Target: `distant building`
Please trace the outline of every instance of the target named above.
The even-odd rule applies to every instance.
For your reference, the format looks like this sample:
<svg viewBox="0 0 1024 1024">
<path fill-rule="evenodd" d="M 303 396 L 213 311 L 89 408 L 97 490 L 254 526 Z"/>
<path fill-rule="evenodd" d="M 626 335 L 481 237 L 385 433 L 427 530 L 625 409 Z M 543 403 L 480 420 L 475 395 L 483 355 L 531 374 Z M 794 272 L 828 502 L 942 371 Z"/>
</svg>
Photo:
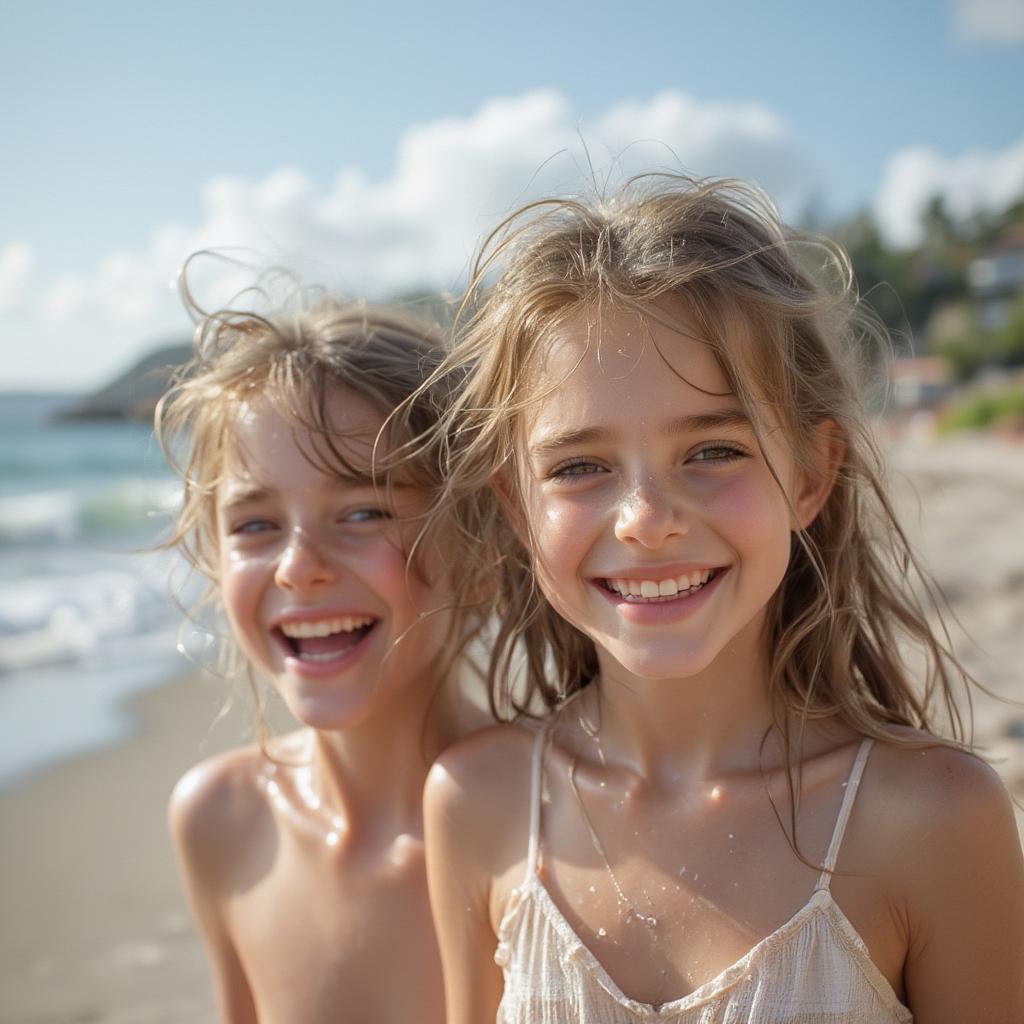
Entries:
<svg viewBox="0 0 1024 1024">
<path fill-rule="evenodd" d="M 979 325 L 986 331 L 999 331 L 1007 322 L 1010 310 L 1017 298 L 1024 293 L 1024 224 L 1018 223 L 1010 227 L 1001 236 L 995 246 L 984 255 L 974 260 L 968 265 L 967 274 L 971 295 L 976 307 Z"/>
<path fill-rule="evenodd" d="M 949 361 L 940 357 L 914 357 L 893 360 L 890 371 L 892 387 L 892 404 L 896 409 L 905 410 L 931 409 L 942 403 L 952 388 L 953 376 Z"/>
</svg>

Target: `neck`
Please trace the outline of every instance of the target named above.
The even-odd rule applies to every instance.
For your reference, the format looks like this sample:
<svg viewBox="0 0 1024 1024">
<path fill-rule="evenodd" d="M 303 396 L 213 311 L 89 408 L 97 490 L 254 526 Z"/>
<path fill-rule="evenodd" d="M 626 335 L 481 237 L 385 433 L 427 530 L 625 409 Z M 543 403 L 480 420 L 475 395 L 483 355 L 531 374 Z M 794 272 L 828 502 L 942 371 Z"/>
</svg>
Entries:
<svg viewBox="0 0 1024 1024">
<path fill-rule="evenodd" d="M 739 637 L 704 670 L 686 678 L 649 680 L 630 674 L 620 664 L 600 655 L 601 678 L 593 696 L 585 694 L 578 707 L 588 726 L 597 728 L 604 755 L 651 781 L 673 786 L 685 780 L 711 780 L 736 771 L 757 771 L 761 765 L 763 741 L 773 724 L 767 686 L 768 660 L 758 627 Z"/>
<path fill-rule="evenodd" d="M 344 820 L 350 841 L 360 836 L 394 836 L 400 834 L 422 835 L 421 795 L 430 760 L 438 753 L 444 734 L 443 711 L 433 699 L 437 689 L 425 680 L 397 697 L 371 717 L 339 731 L 313 730 L 312 785 L 327 812 Z"/>
</svg>

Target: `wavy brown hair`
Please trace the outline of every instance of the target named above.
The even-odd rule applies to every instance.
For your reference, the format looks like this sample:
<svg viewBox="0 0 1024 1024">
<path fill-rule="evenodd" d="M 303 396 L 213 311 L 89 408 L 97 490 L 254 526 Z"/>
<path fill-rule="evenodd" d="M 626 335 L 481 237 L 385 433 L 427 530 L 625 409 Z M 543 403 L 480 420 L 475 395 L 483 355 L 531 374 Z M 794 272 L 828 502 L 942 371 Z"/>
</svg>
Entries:
<svg viewBox="0 0 1024 1024">
<path fill-rule="evenodd" d="M 252 312 L 221 311 L 201 318 L 196 330 L 193 360 L 178 371 L 155 413 L 155 429 L 162 448 L 183 482 L 182 507 L 165 546 L 179 548 L 191 568 L 206 580 L 206 591 L 193 613 L 217 604 L 219 555 L 215 496 L 232 440 L 232 427 L 241 408 L 256 399 L 268 402 L 292 424 L 296 433 L 312 435 L 314 443 L 304 448 L 307 457 L 320 471 L 363 479 L 387 491 L 395 475 L 432 497 L 442 492 L 445 478 L 441 458 L 443 435 L 436 433 L 457 376 L 439 371 L 445 352 L 441 328 L 395 309 L 322 298 L 308 308 L 262 316 Z M 385 422 L 376 440 L 370 466 L 352 464 L 341 449 L 342 441 L 328 417 L 328 399 L 337 387 L 356 392 L 377 408 Z M 225 635 L 220 646 L 221 672 L 229 678 L 247 676 L 256 707 L 259 729 L 263 736 L 262 699 L 252 671 L 237 646 Z M 447 670 L 479 629 L 471 607 L 453 617 Z M 416 552 L 428 533 L 424 522 L 410 553 L 410 571 L 418 571 Z M 407 448 L 408 436 L 433 437 L 434 443 Z M 390 416 L 404 402 L 406 413 L 401 427 Z"/>
<path fill-rule="evenodd" d="M 928 623 L 942 598 L 920 568 L 886 493 L 884 463 L 869 428 L 869 383 L 882 375 L 891 346 L 880 322 L 859 302 L 850 263 L 840 246 L 786 229 L 767 197 L 741 182 L 660 175 L 642 175 L 607 197 L 540 200 L 513 214 L 487 238 L 477 258 L 448 367 L 468 373 L 464 389 L 453 399 L 444 443 L 448 474 L 445 491 L 433 514 L 454 520 L 472 557 L 459 563 L 461 591 L 468 595 L 488 594 L 496 632 L 487 678 L 492 708 L 500 717 L 557 705 L 594 679 L 598 666 L 593 642 L 555 612 L 535 583 L 529 547 L 512 530 L 490 485 L 498 477 L 517 501 L 520 417 L 536 398 L 534 363 L 555 330 L 580 310 L 632 309 L 650 318 L 674 303 L 694 320 L 761 440 L 764 436 L 763 406 L 769 406 L 800 464 L 814 471 L 814 444 L 823 423 L 839 433 L 844 451 L 833 488 L 814 523 L 795 534 L 788 570 L 767 611 L 766 640 L 770 661 L 769 687 L 776 722 L 790 758 L 792 724 L 810 719 L 837 718 L 860 734 L 910 743 L 905 726 L 962 744 L 968 740 L 957 693 L 971 681 L 951 653 L 945 629 Z M 908 646 L 923 658 L 920 671 L 907 668 Z"/>
</svg>

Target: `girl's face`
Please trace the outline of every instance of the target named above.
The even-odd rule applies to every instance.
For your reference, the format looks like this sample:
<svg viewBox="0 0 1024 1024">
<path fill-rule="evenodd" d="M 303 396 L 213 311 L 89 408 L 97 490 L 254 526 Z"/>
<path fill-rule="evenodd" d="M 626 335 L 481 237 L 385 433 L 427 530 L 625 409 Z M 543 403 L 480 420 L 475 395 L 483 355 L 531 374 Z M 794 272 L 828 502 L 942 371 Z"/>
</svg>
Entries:
<svg viewBox="0 0 1024 1024">
<path fill-rule="evenodd" d="M 712 352 L 679 308 L 658 312 L 673 328 L 630 312 L 603 314 L 600 333 L 584 310 L 555 334 L 536 376 L 541 399 L 526 413 L 521 477 L 526 531 L 530 532 L 538 581 L 555 609 L 595 642 L 604 675 L 616 664 L 638 678 L 689 678 L 711 667 L 725 649 L 758 656 L 765 607 L 787 572 L 792 529 L 810 522 L 818 508 L 810 486 L 803 484 L 788 446 L 766 416 L 767 453 L 785 491 L 773 477 L 737 398 L 732 394 Z"/>
<path fill-rule="evenodd" d="M 438 658 L 450 620 L 446 612 L 420 617 L 446 604 L 436 559 L 424 558 L 423 573 L 434 585 L 426 583 L 415 566 L 407 572 L 406 553 L 417 531 L 418 523 L 400 522 L 425 510 L 426 496 L 396 480 L 389 498 L 366 481 L 325 473 L 307 460 L 314 442 L 265 400 L 241 408 L 216 498 L 222 599 L 234 634 L 251 661 L 271 677 L 295 718 L 318 729 L 340 729 L 359 723 L 413 686 L 425 684 L 427 669 Z M 373 444 L 383 418 L 360 394 L 339 388 L 329 395 L 327 409 L 337 446 L 354 466 L 369 469 Z"/>
</svg>

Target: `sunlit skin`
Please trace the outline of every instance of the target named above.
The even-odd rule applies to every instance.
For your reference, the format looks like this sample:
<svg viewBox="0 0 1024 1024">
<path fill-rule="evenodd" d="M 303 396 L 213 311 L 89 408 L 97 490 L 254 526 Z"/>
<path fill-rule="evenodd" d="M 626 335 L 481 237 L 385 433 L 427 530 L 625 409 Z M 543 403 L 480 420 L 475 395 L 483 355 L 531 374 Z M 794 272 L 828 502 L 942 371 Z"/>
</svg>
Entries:
<svg viewBox="0 0 1024 1024">
<path fill-rule="evenodd" d="M 316 443 L 262 400 L 240 408 L 216 499 L 220 558 L 219 593 L 233 632 L 251 662 L 273 685 L 304 729 L 271 743 L 275 764 L 250 747 L 208 761 L 185 776 L 172 798 L 171 822 L 191 899 L 211 958 L 222 1021 L 311 1024 L 345 1019 L 384 1022 L 443 1021 L 443 991 L 424 875 L 421 800 L 426 751 L 435 751 L 459 732 L 452 708 L 435 702 L 441 680 L 435 676 L 449 622 L 441 561 L 429 547 L 410 570 L 406 556 L 428 498 L 399 480 L 390 500 L 365 480 L 329 475 L 308 460 Z M 355 467 L 366 469 L 383 416 L 360 395 L 338 388 L 327 405 L 340 448 Z M 333 638 L 302 638 L 325 623 Z"/>
<path fill-rule="evenodd" d="M 368 480 L 328 476 L 310 462 L 292 436 L 292 426 L 264 403 L 242 410 L 235 431 L 235 451 L 218 492 L 218 525 L 220 536 L 220 590 L 232 631 L 253 663 L 270 676 L 293 716 L 315 728 L 334 731 L 360 724 L 397 696 L 407 701 L 410 691 L 430 690 L 420 684 L 423 667 L 436 661 L 449 621 L 422 572 L 408 570 L 406 552 L 414 540 L 427 501 L 424 495 L 398 481 L 386 496 Z M 282 625 L 326 618 L 370 619 L 370 632 L 346 659 L 308 663 L 294 657 L 282 634 Z M 335 400 L 343 451 L 354 465 L 368 467 L 381 418 L 361 396 L 349 392 Z M 440 574 L 440 561 L 436 554 L 426 573 Z M 433 612 L 427 622 L 419 622 L 425 612 Z"/>
<path fill-rule="evenodd" d="M 712 353 L 683 309 L 666 303 L 652 314 L 583 310 L 556 331 L 534 374 L 537 399 L 521 423 L 517 480 L 497 480 L 511 519 L 532 552 L 538 582 L 555 609 L 596 643 L 600 678 L 559 719 L 546 762 L 542 881 L 568 923 L 626 995 L 653 1006 L 676 999 L 716 978 L 808 903 L 818 872 L 794 855 L 767 794 L 786 821 L 790 810 L 782 745 L 770 733 L 765 608 L 784 577 L 795 530 L 811 524 L 827 498 L 843 450 L 831 423 L 819 426 L 812 471 L 803 471 L 765 403 L 758 408 L 763 449 Z M 865 942 L 880 979 L 926 1023 L 998 1018 L 1022 996 L 1006 990 L 1020 968 L 1007 959 L 1024 943 L 1020 859 L 1007 797 L 993 773 L 976 759 L 947 749 L 914 750 L 878 744 L 871 757 L 831 887 L 835 900 Z M 524 874 L 529 826 L 529 766 L 533 736 L 511 725 L 475 735 L 443 754 L 427 783 L 428 871 L 445 968 L 450 1024 L 494 1019 L 503 978 L 492 960 L 499 925 Z M 797 832 L 801 853 L 814 865 L 823 859 L 860 737 L 838 723 L 810 720 L 804 727 Z M 569 786 L 573 762 L 579 795 L 636 916 L 625 914 Z M 663 583 L 670 592 L 648 603 L 623 597 L 624 581 Z M 985 875 L 970 899 L 959 898 L 954 880 L 966 871 Z M 694 572 L 705 584 L 678 591 L 677 581 Z"/>
<path fill-rule="evenodd" d="M 731 395 L 707 347 L 659 332 L 651 337 L 644 324 L 625 322 L 615 345 L 597 346 L 597 334 L 556 340 L 546 358 L 538 386 L 545 389 L 564 379 L 574 399 L 539 403 L 527 416 L 521 481 L 539 581 L 558 612 L 593 638 L 602 654 L 602 677 L 609 685 L 627 673 L 630 684 L 687 677 L 692 688 L 710 666 L 721 686 L 720 653 L 727 647 L 748 665 L 765 662 L 760 636 L 764 608 L 785 574 L 796 512 L 772 475 L 737 399 Z M 717 574 L 697 592 L 655 604 L 632 603 L 609 590 L 606 580 L 663 580 L 702 571 Z M 766 453 L 791 492 L 797 473 L 786 446 L 775 441 Z"/>
</svg>

